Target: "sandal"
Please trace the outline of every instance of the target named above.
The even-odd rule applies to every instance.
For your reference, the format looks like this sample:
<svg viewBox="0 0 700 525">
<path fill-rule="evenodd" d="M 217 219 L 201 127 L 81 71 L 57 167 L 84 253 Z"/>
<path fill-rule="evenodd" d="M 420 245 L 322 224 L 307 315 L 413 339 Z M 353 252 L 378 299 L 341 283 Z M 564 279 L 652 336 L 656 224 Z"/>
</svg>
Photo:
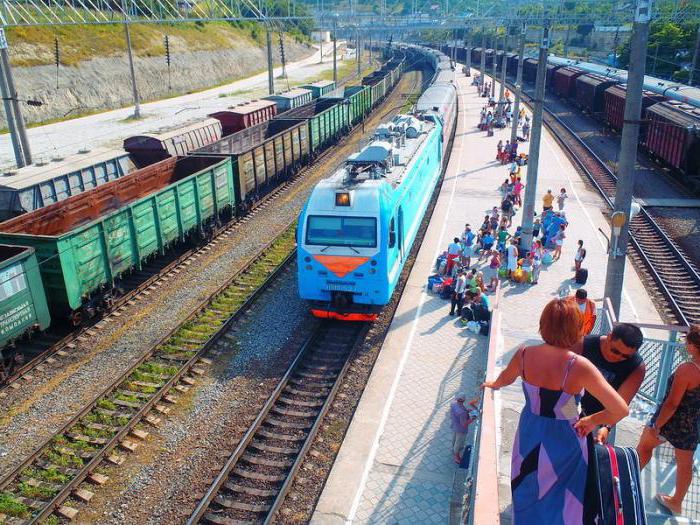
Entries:
<svg viewBox="0 0 700 525">
<path fill-rule="evenodd" d="M 670 508 L 665 501 L 664 498 L 668 498 L 668 496 L 661 494 L 657 494 L 655 497 L 656 502 L 666 511 L 670 514 L 676 516 L 680 516 L 682 512 L 677 512 Z"/>
</svg>

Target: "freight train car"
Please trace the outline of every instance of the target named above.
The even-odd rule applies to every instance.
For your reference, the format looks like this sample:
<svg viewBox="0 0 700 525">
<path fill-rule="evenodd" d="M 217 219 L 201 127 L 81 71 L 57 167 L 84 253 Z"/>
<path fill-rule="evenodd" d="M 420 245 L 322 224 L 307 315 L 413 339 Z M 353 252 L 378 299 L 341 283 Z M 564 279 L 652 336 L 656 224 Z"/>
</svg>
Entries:
<svg viewBox="0 0 700 525">
<path fill-rule="evenodd" d="M 685 174 L 687 181 L 696 191 L 700 189 L 700 109 L 674 100 L 658 103 L 648 107 L 645 114 L 645 118 L 648 124 L 644 146 L 652 156 L 661 160 L 671 167 Z"/>
<path fill-rule="evenodd" d="M 576 79 L 584 73 L 582 70 L 571 67 L 560 67 L 554 74 L 553 86 L 552 90 L 558 97 L 566 99 L 575 99 L 576 95 Z"/>
<path fill-rule="evenodd" d="M 621 132 L 624 120 L 624 110 L 626 95 L 626 85 L 615 84 L 607 88 L 604 93 L 605 109 L 605 120 L 613 130 Z M 642 115 L 648 107 L 654 104 L 665 100 L 663 96 L 644 90 L 642 97 Z M 646 132 L 646 126 L 640 126 L 640 141 L 644 143 L 644 136 Z"/>
<path fill-rule="evenodd" d="M 232 164 L 232 170 L 238 213 L 243 213 L 256 201 L 266 194 L 270 189 L 297 172 L 300 167 L 310 161 L 312 150 L 310 145 L 308 121 L 303 119 L 276 118 L 272 120 L 228 136 L 193 153 L 198 156 L 230 157 Z"/>
<path fill-rule="evenodd" d="M 582 74 L 576 80 L 576 94 L 575 101 L 578 106 L 585 111 L 593 115 L 602 114 L 605 105 L 604 94 L 606 89 L 616 83 L 616 81 L 596 74 Z"/>
<path fill-rule="evenodd" d="M 124 176 L 136 169 L 136 164 L 126 151 L 113 149 L 99 148 L 94 150 L 81 152 L 60 160 L 30 165 L 4 174 L 0 179 L 0 221 L 5 220 L 47 206 Z"/>
<path fill-rule="evenodd" d="M 14 358 L 13 342 L 27 334 L 36 330 L 44 330 L 50 325 L 50 316 L 39 270 L 37 259 L 34 248 L 22 246 L 0 245 L 0 381 L 3 381 L 10 371 Z"/>
<path fill-rule="evenodd" d="M 274 117 L 277 113 L 277 105 L 274 101 L 268 100 L 253 100 L 227 109 L 210 114 L 209 117 L 214 118 L 220 121 L 222 126 L 222 135 L 226 136 L 244 129 L 267 121 Z"/>
<path fill-rule="evenodd" d="M 302 88 L 310 90 L 312 93 L 313 100 L 329 94 L 336 89 L 336 83 L 332 81 L 326 80 L 322 80 L 310 84 L 302 85 Z"/>
<path fill-rule="evenodd" d="M 115 285 L 121 276 L 142 265 L 147 259 L 165 251 L 170 245 L 215 222 L 221 214 L 236 205 L 232 181 L 230 160 L 221 158 L 173 157 L 152 165 L 92 190 L 13 219 L 0 225 L 0 243 L 35 248 L 47 301 L 53 319 L 70 315 L 78 323 L 84 309 L 96 308 L 112 299 Z"/>
<path fill-rule="evenodd" d="M 344 88 L 344 98 L 349 101 L 350 123 L 354 126 L 367 116 L 372 107 L 371 90 L 368 86 L 349 86 Z"/>
<path fill-rule="evenodd" d="M 297 88 L 289 91 L 263 97 L 267 100 L 270 100 L 276 103 L 278 108 L 278 114 L 304 105 L 310 103 L 313 99 L 313 95 L 311 90 L 301 88 Z"/>
<path fill-rule="evenodd" d="M 286 112 L 281 118 L 301 119 L 308 122 L 310 140 L 312 153 L 318 152 L 337 141 L 339 137 L 347 133 L 350 127 L 348 106 L 343 99 L 331 99 L 326 98 L 316 100 L 312 103 Z"/>
<path fill-rule="evenodd" d="M 140 168 L 150 165 L 170 157 L 187 155 L 191 151 L 216 141 L 222 137 L 222 124 L 218 119 L 208 118 L 194 124 L 161 133 L 151 133 L 129 137 L 124 141 L 123 148 L 131 154 L 136 164 Z"/>
</svg>

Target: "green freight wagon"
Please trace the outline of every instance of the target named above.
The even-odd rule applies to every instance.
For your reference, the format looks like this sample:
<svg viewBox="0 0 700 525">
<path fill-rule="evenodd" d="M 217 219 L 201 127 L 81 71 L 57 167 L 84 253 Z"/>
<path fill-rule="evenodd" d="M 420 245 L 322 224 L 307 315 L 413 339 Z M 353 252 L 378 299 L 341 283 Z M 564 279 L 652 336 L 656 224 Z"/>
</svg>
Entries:
<svg viewBox="0 0 700 525">
<path fill-rule="evenodd" d="M 309 120 L 311 150 L 315 155 L 321 150 L 338 140 L 341 135 L 346 134 L 350 127 L 348 111 L 348 105 L 344 99 L 329 98 L 315 100 L 310 104 L 289 111 L 279 117 L 275 117 L 275 121 L 289 118 Z"/>
<path fill-rule="evenodd" d="M 270 189 L 293 174 L 303 165 L 309 162 L 311 154 L 308 122 L 303 119 L 280 119 L 276 118 L 233 134 L 192 153 L 198 156 L 225 156 L 231 159 L 233 172 L 234 190 L 239 207 L 238 212 L 243 212 Z"/>
<path fill-rule="evenodd" d="M 219 214 L 235 205 L 231 164 L 230 159 L 185 157 L 167 159 L 89 191 L 0 224 L 0 243 L 33 247 L 36 251 L 45 292 L 52 316 L 56 318 L 80 311 L 87 301 L 96 306 L 120 276 L 135 268 L 140 268 L 145 260 L 160 253 L 189 234 L 214 222 Z"/>
<path fill-rule="evenodd" d="M 347 86 L 344 91 L 344 97 L 350 101 L 350 121 L 353 126 L 364 118 L 371 110 L 372 105 L 371 96 L 371 89 L 367 86 Z"/>
<path fill-rule="evenodd" d="M 326 80 L 322 80 L 306 85 L 301 85 L 302 88 L 310 90 L 312 94 L 313 99 L 317 99 L 325 95 L 329 95 L 336 87 L 336 83 L 332 81 Z"/>
<path fill-rule="evenodd" d="M 0 245 L 0 350 L 26 333 L 36 329 L 43 330 L 50 325 L 50 316 L 39 270 L 37 259 L 34 248 L 22 246 Z M 0 359 L 0 368 L 2 363 Z"/>
</svg>

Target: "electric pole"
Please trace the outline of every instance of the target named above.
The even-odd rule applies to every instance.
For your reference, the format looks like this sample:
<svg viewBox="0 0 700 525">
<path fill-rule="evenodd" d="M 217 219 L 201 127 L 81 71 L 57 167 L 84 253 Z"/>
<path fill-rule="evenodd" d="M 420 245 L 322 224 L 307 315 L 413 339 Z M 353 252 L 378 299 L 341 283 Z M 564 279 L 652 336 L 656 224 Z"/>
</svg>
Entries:
<svg viewBox="0 0 700 525">
<path fill-rule="evenodd" d="M 691 87 L 694 81 L 695 73 L 699 66 L 698 62 L 700 58 L 700 24 L 696 31 L 696 39 L 694 53 L 693 58 L 692 67 L 689 73 L 689 79 L 688 83 Z M 657 45 L 657 53 L 658 51 L 658 43 Z"/>
<path fill-rule="evenodd" d="M 472 34 L 470 30 L 468 36 L 468 40 L 469 41 L 465 42 L 466 46 L 466 61 L 465 59 L 466 64 L 467 76 L 471 76 L 471 58 L 472 38 Z"/>
<path fill-rule="evenodd" d="M 522 88 L 522 80 L 524 57 L 524 52 L 526 37 L 526 25 L 522 24 L 519 45 L 518 65 L 517 70 L 515 88 L 513 112 L 511 122 L 511 144 L 516 143 L 517 139 L 517 134 Z"/>
<path fill-rule="evenodd" d="M 337 84 L 338 79 L 337 78 L 337 16 L 333 23 L 333 41 L 332 39 L 333 45 L 333 81 Z"/>
<path fill-rule="evenodd" d="M 266 32 L 267 55 L 268 77 L 268 91 L 270 95 L 274 94 L 274 78 L 273 67 L 272 44 L 272 36 L 269 27 Z"/>
<path fill-rule="evenodd" d="M 130 23 L 125 6 L 125 2 L 122 0 L 122 6 L 125 14 L 124 25 L 126 42 L 132 88 L 132 93 L 134 101 L 134 112 L 133 117 L 138 119 L 141 115 L 140 110 L 140 103 L 135 73 L 135 69 L 133 57 L 130 33 Z"/>
<path fill-rule="evenodd" d="M 357 75 L 359 76 L 361 72 L 361 61 L 360 36 L 359 29 L 357 29 L 356 32 L 357 39 L 356 42 L 356 53 L 357 71 Z"/>
<path fill-rule="evenodd" d="M 0 53 L 1 57 L 0 62 L 0 89 L 2 92 L 3 101 L 12 143 L 16 164 L 19 169 L 31 162 L 31 157 L 27 163 L 21 131 L 20 130 L 20 123 L 21 113 L 18 118 L 16 111 L 20 111 L 17 103 L 17 96 L 12 79 L 12 74 L 9 64 L 9 57 L 6 61 L 8 44 L 4 33 L 4 29 L 0 28 Z"/>
<path fill-rule="evenodd" d="M 651 8 L 651 0 L 637 0 L 634 19 L 632 39 L 630 46 L 630 62 L 627 80 L 627 91 L 625 99 L 624 122 L 622 132 L 614 207 L 615 211 L 612 218 L 614 227 L 619 227 L 619 233 L 613 230 L 607 268 L 605 288 L 605 297 L 610 298 L 614 311 L 619 318 L 629 235 L 630 211 L 632 202 L 637 151 L 637 143 L 639 134 L 643 85 Z"/>
<path fill-rule="evenodd" d="M 505 113 L 505 108 L 506 106 L 504 93 L 505 89 L 506 77 L 507 62 L 506 47 L 506 36 L 504 36 L 504 42 L 502 59 L 501 64 L 501 76 L 499 94 L 498 108 L 499 115 L 503 116 Z"/>
<path fill-rule="evenodd" d="M 540 46 L 536 80 L 535 95 L 533 101 L 533 116 L 527 167 L 527 176 L 523 209 L 522 224 L 522 246 L 527 252 L 531 248 L 533 228 L 535 201 L 537 193 L 537 183 L 539 158 L 542 129 L 542 123 L 545 89 L 546 71 L 549 42 L 549 23 L 545 22 Z"/>
<path fill-rule="evenodd" d="M 480 84 L 479 82 L 480 91 L 484 91 L 483 90 L 485 84 L 486 76 L 486 36 L 485 31 L 482 27 L 482 42 L 480 62 Z"/>
<path fill-rule="evenodd" d="M 495 99 L 495 93 L 497 65 L 498 38 L 498 27 L 496 27 L 493 39 L 493 55 L 492 74 L 491 97 Z"/>
</svg>

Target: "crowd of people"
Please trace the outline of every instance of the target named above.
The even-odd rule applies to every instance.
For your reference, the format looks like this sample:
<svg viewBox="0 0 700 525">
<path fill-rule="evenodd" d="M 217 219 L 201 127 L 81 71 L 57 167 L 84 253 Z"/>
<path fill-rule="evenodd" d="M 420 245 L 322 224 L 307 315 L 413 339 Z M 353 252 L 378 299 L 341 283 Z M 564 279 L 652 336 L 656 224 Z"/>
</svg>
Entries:
<svg viewBox="0 0 700 525">
<path fill-rule="evenodd" d="M 514 521 L 518 523 L 538 523 L 544 521 L 569 524 L 598 523 L 593 501 L 596 496 L 590 460 L 595 445 L 613 441 L 615 425 L 629 415 L 629 406 L 644 382 L 647 368 L 639 351 L 643 342 L 642 332 L 636 325 L 625 323 L 616 324 L 607 335 L 590 335 L 596 323 L 596 307 L 584 288 L 578 288 L 574 295 L 551 300 L 540 315 L 539 330 L 543 343 L 520 347 L 497 378 L 485 381 L 481 388 L 497 390 L 521 378 L 526 402 L 520 418 L 512 453 L 511 484 Z M 481 295 L 495 289 L 500 278 L 518 282 L 538 283 L 541 266 L 559 259 L 567 236 L 566 204 L 569 197 L 564 187 L 556 194 L 550 189 L 542 196 L 542 212 L 534 221 L 531 248 L 525 249 L 521 227 L 513 228 L 514 217 L 523 202 L 524 183 L 521 177 L 516 145 L 499 141 L 495 159 L 509 166 L 508 176 L 500 186 L 501 203 L 487 212 L 481 225 L 475 232 L 468 223 L 460 237 L 455 237 L 448 250 L 450 261 L 443 269 L 456 278 L 450 314 L 459 313 L 463 303 L 460 295 L 478 290 Z M 657 494 L 659 504 L 673 514 L 681 514 L 683 501 L 692 482 L 693 456 L 700 441 L 700 325 L 690 326 L 686 339 L 686 348 L 689 360 L 677 367 L 671 377 L 663 400 L 641 434 L 637 447 L 642 470 L 649 463 L 654 449 L 665 441 L 674 447 L 677 468 L 675 492 L 671 495 Z M 464 439 L 469 426 L 479 415 L 475 399 L 466 404 L 466 395 L 460 391 L 451 404 L 454 461 L 461 462 Z M 583 240 L 578 240 L 573 262 L 575 276 L 582 270 L 586 254 Z M 481 116 L 480 127 L 488 118 L 486 107 Z"/>
</svg>

